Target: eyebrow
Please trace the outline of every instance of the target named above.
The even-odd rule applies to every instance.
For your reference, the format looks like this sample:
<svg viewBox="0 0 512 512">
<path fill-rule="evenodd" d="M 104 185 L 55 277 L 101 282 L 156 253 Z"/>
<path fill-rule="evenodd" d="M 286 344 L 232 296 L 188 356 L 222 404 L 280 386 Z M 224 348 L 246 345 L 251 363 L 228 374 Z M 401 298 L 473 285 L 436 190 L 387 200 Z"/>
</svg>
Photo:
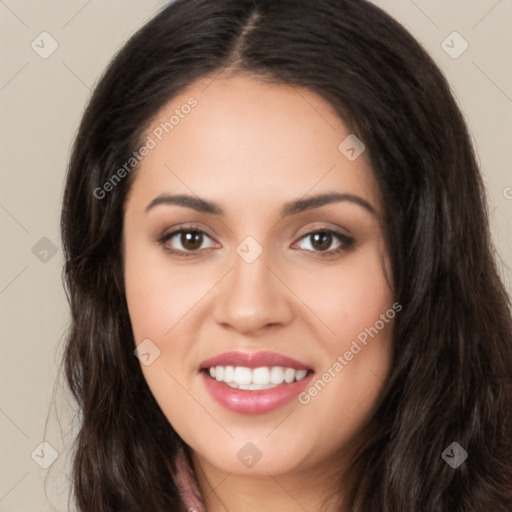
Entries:
<svg viewBox="0 0 512 512">
<path fill-rule="evenodd" d="M 365 209 L 372 214 L 377 216 L 376 211 L 372 205 L 362 198 L 356 195 L 347 193 L 333 193 L 324 193 L 309 197 L 305 199 L 302 198 L 285 203 L 281 211 L 281 217 L 289 216 L 336 202 L 350 202 L 359 206 Z M 148 205 L 144 211 L 147 212 L 159 205 L 176 205 L 193 209 L 199 212 L 223 216 L 224 212 L 220 206 L 213 202 L 189 195 L 184 194 L 174 195 L 162 194 L 153 199 Z"/>
</svg>

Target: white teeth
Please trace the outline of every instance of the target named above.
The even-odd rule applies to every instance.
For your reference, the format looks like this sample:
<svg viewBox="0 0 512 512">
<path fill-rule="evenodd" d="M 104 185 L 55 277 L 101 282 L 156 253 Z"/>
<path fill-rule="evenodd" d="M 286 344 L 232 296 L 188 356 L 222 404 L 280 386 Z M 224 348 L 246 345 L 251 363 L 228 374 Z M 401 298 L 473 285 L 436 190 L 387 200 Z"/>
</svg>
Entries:
<svg viewBox="0 0 512 512">
<path fill-rule="evenodd" d="M 295 380 L 296 372 L 295 370 L 290 368 L 286 368 L 284 374 L 284 379 L 286 383 L 290 383 L 294 381 Z"/>
<path fill-rule="evenodd" d="M 259 367 L 261 368 L 257 368 L 253 369 L 252 374 L 253 372 L 252 378 L 253 384 L 261 385 L 265 385 L 269 383 L 269 369 L 266 367 Z"/>
<path fill-rule="evenodd" d="M 250 368 L 242 367 L 236 367 L 234 371 L 234 382 L 239 385 L 246 385 L 251 384 L 252 378 L 252 372 Z M 219 368 L 218 366 L 217 369 Z"/>
<path fill-rule="evenodd" d="M 277 385 L 282 384 L 284 380 L 284 369 L 281 367 L 273 367 L 270 372 L 270 382 Z"/>
<path fill-rule="evenodd" d="M 277 366 L 273 367 L 260 367 L 252 369 L 247 367 L 219 366 L 209 368 L 209 375 L 219 382 L 223 382 L 234 388 L 253 390 L 268 389 L 286 383 L 292 383 L 303 379 L 307 374 L 307 370 L 296 370 L 292 368 L 286 368 Z"/>
<path fill-rule="evenodd" d="M 235 378 L 235 374 L 234 367 L 232 366 L 226 366 L 224 369 L 224 376 L 223 380 L 227 383 L 234 382 Z"/>
<path fill-rule="evenodd" d="M 295 376 L 296 380 L 301 380 L 306 376 L 307 372 L 307 370 L 297 370 Z"/>
<path fill-rule="evenodd" d="M 227 383 L 227 385 L 233 388 L 245 390 L 260 390 L 272 388 L 277 386 L 271 384 L 263 385 L 252 384 L 244 385 L 238 385 L 234 383 Z"/>
</svg>

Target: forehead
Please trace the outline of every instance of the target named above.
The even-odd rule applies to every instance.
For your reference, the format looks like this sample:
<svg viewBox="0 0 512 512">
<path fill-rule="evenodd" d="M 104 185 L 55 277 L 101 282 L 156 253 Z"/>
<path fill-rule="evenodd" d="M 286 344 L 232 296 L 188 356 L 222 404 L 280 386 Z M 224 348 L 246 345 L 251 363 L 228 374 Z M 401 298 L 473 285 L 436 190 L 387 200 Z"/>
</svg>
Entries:
<svg viewBox="0 0 512 512">
<path fill-rule="evenodd" d="M 284 84 L 270 84 L 254 77 L 237 76 L 197 81 L 167 103 L 153 120 L 144 138 L 152 141 L 150 150 L 138 165 L 129 201 L 146 201 L 163 192 L 196 194 L 239 209 L 260 208 L 272 201 L 283 203 L 283 194 L 289 199 L 305 196 L 308 192 L 315 193 L 333 190 L 360 195 L 379 209 L 379 196 L 375 181 L 364 150 L 356 160 L 351 161 L 343 151 L 346 145 L 339 146 L 351 135 L 344 123 L 327 101 L 311 91 Z"/>
</svg>

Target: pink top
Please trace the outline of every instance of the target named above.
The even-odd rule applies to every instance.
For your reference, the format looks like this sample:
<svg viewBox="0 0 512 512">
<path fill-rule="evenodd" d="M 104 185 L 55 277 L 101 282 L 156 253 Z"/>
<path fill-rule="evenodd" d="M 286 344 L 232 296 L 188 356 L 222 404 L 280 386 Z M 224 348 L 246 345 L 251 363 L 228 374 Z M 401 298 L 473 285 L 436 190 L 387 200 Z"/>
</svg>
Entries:
<svg viewBox="0 0 512 512">
<path fill-rule="evenodd" d="M 176 460 L 177 476 L 177 482 L 182 498 L 186 505 L 187 512 L 206 512 L 195 474 L 193 468 L 190 463 L 184 450 L 180 448 Z"/>
</svg>

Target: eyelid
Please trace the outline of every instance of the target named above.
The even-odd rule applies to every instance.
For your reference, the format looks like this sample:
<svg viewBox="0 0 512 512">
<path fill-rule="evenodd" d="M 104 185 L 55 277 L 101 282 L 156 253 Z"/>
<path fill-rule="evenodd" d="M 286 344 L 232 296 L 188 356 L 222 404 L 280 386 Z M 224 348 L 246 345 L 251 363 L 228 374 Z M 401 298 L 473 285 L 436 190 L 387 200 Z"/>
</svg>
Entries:
<svg viewBox="0 0 512 512">
<path fill-rule="evenodd" d="M 213 236 L 208 233 L 204 228 L 198 225 L 191 223 L 193 224 L 179 225 L 165 230 L 162 235 L 158 236 L 157 241 L 158 242 L 163 244 L 164 243 L 180 233 L 185 232 L 196 231 L 204 235 L 213 240 L 215 240 Z M 184 252 L 183 250 L 179 252 Z"/>
<path fill-rule="evenodd" d="M 355 241 L 352 235 L 349 235 L 335 229 L 322 226 L 314 228 L 302 234 L 293 245 L 310 236 L 319 233 L 327 233 L 338 239 L 341 245 L 336 249 L 332 249 L 325 251 L 306 250 L 306 252 L 318 255 L 321 257 L 325 257 L 332 256 L 350 249 L 354 245 Z"/>
<path fill-rule="evenodd" d="M 354 238 L 350 235 L 344 233 L 335 229 L 324 226 L 318 226 L 304 233 L 292 243 L 292 247 L 309 236 L 319 233 L 326 233 L 330 234 L 340 242 L 339 247 L 323 251 L 318 251 L 307 249 L 299 249 L 311 254 L 315 257 L 324 258 L 334 257 L 351 249 L 355 242 Z M 192 257 L 201 255 L 206 251 L 212 249 L 212 247 L 190 251 L 170 248 L 165 244 L 170 240 L 181 233 L 186 232 L 196 231 L 206 236 L 218 244 L 212 236 L 198 225 L 193 223 L 186 225 L 179 225 L 169 229 L 160 236 L 157 241 L 163 246 L 166 251 L 179 257 Z"/>
<path fill-rule="evenodd" d="M 178 232 L 188 230 L 193 231 L 193 230 L 202 232 L 213 238 L 208 232 L 206 228 L 200 223 L 190 222 L 191 223 L 180 224 L 174 225 L 170 227 L 165 228 L 162 233 L 158 238 L 162 238 L 172 234 L 176 234 Z"/>
</svg>

